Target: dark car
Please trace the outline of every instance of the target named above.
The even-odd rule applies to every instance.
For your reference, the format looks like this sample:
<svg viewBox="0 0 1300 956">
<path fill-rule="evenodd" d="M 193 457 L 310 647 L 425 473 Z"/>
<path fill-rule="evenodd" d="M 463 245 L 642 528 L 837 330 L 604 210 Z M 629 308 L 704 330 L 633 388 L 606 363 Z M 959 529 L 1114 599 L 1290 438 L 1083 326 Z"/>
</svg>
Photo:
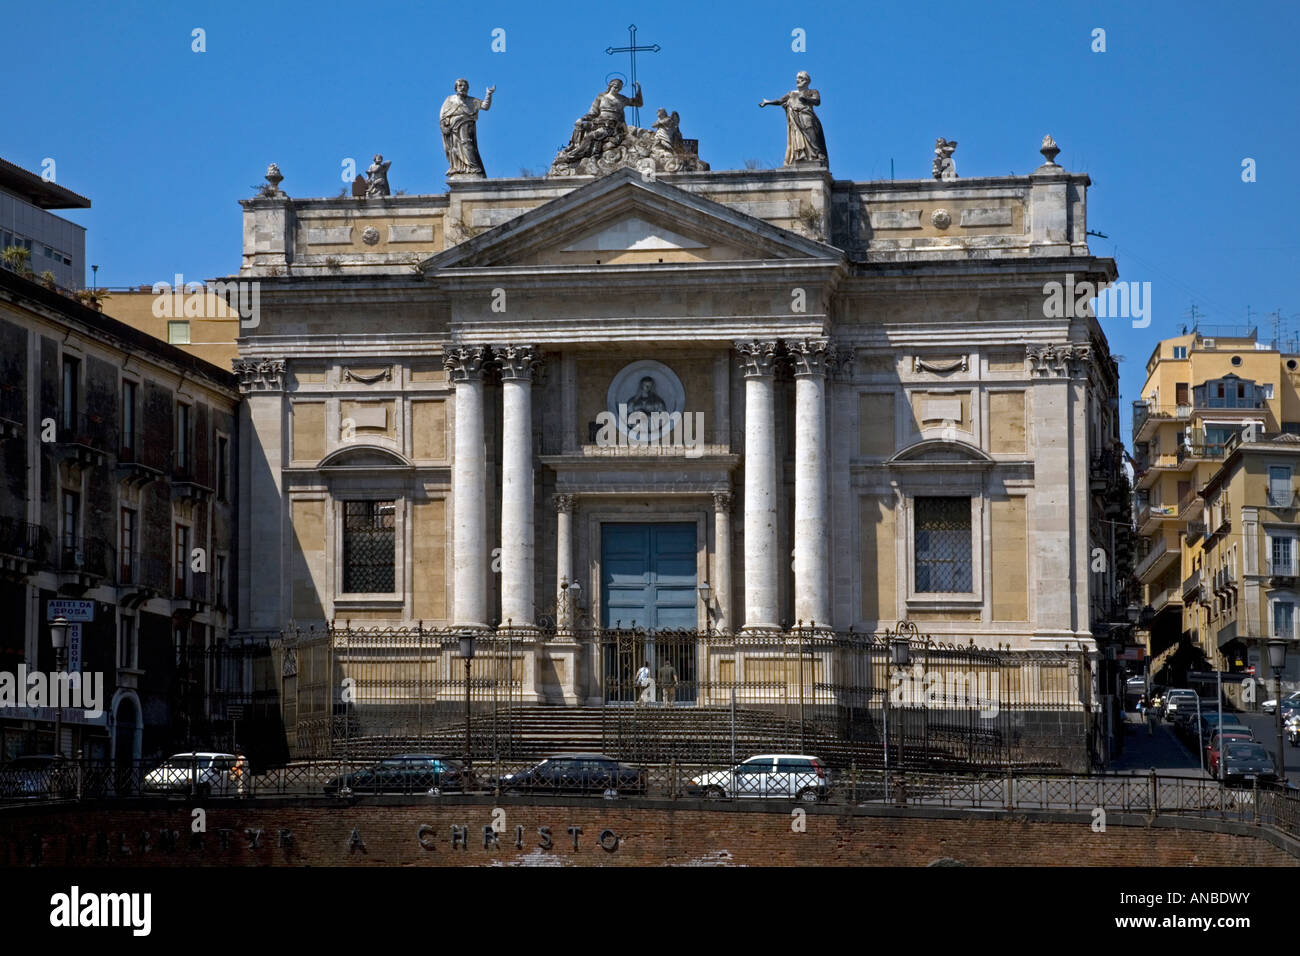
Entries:
<svg viewBox="0 0 1300 956">
<path fill-rule="evenodd" d="M 1277 775 L 1272 757 L 1262 744 L 1256 743 L 1241 743 L 1235 742 L 1226 744 L 1220 778 L 1226 783 L 1240 782 L 1249 784 L 1257 780 L 1268 781 L 1276 779 Z"/>
<path fill-rule="evenodd" d="M 46 755 L 26 755 L 0 766 L 0 798 L 11 799 L 59 798 L 76 797 L 76 765 L 63 755 L 51 754 Z"/>
<path fill-rule="evenodd" d="M 603 754 L 591 753 L 564 753 L 550 757 L 533 767 L 517 773 L 502 775 L 496 782 L 502 792 L 538 792 L 584 794 L 603 794 L 607 792 L 644 794 L 647 788 L 647 775 L 644 769 L 626 766 Z"/>
<path fill-rule="evenodd" d="M 432 789 L 461 789 L 464 781 L 463 765 L 460 761 L 436 754 L 401 754 L 385 758 L 374 765 L 334 777 L 323 786 L 326 793 L 337 793 L 343 784 L 354 793 L 424 793 Z"/>
</svg>

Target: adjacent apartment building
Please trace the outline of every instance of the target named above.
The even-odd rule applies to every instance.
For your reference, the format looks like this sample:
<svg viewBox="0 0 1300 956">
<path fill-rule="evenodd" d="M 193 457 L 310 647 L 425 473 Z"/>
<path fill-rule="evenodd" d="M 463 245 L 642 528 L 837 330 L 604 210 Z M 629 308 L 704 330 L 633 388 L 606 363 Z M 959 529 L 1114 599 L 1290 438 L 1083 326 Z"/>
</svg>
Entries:
<svg viewBox="0 0 1300 956">
<path fill-rule="evenodd" d="M 81 752 L 90 760 L 133 760 L 229 739 L 226 705 L 243 703 L 251 681 L 246 660 L 224 649 L 234 622 L 231 608 L 236 555 L 235 534 L 238 387 L 232 375 L 9 270 L 0 269 L 0 619 L 0 673 L 68 671 L 102 676 L 102 715 L 30 705 L 0 708 L 0 760 L 24 753 Z M 55 601 L 77 601 L 66 661 L 56 660 L 48 620 L 66 606 Z"/>
<path fill-rule="evenodd" d="M 1134 407 L 1133 433 L 1139 549 L 1136 573 L 1150 610 L 1149 648 L 1156 680 L 1182 684 L 1187 671 L 1217 669 L 1265 676 L 1260 643 L 1274 636 L 1295 640 L 1297 512 L 1294 485 L 1300 450 L 1300 358 L 1258 341 L 1254 329 L 1229 329 L 1225 335 L 1198 330 L 1160 342 L 1147 364 L 1148 378 Z M 1292 653 L 1283 679 L 1293 681 L 1300 666 Z"/>
</svg>

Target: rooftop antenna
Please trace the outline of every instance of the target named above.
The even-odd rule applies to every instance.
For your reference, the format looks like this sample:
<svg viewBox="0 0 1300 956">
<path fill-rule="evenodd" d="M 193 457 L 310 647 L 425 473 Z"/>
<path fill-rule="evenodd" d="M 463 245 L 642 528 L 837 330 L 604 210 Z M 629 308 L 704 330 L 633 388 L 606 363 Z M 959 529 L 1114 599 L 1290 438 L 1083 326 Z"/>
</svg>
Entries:
<svg viewBox="0 0 1300 956">
<path fill-rule="evenodd" d="M 1273 321 L 1273 337 L 1272 345 L 1274 349 L 1279 349 L 1282 343 L 1281 336 L 1281 319 L 1280 310 L 1276 310 L 1270 314 Z M 1247 310 L 1249 317 L 1250 309 L 1248 305 Z"/>
<path fill-rule="evenodd" d="M 1200 315 L 1197 305 L 1194 302 L 1191 306 L 1188 314 L 1192 320 L 1192 332 L 1196 332 L 1198 327 Z"/>
</svg>

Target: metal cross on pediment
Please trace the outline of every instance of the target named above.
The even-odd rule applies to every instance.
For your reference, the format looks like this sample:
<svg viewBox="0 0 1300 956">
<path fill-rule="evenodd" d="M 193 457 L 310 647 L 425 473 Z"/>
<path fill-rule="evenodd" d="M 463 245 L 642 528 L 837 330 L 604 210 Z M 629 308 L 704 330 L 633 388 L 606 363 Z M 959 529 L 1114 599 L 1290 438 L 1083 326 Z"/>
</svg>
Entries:
<svg viewBox="0 0 1300 956">
<path fill-rule="evenodd" d="M 613 55 L 618 53 L 627 52 L 630 56 L 630 62 L 629 85 L 633 87 L 629 94 L 635 95 L 636 81 L 636 52 L 659 52 L 661 48 L 657 43 L 647 46 L 638 46 L 636 42 L 637 25 L 633 24 L 628 27 L 629 37 L 629 45 L 624 47 L 608 47 L 606 51 L 607 55 Z M 633 107 L 633 125 L 640 128 L 639 108 Z"/>
</svg>

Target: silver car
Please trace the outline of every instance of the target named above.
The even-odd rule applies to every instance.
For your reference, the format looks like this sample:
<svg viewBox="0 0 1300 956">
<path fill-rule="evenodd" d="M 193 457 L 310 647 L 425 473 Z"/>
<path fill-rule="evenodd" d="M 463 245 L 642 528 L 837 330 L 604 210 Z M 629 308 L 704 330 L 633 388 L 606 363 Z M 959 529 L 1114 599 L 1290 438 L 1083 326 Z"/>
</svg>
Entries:
<svg viewBox="0 0 1300 956">
<path fill-rule="evenodd" d="M 794 799 L 805 802 L 816 802 L 825 798 L 829 789 L 830 781 L 823 762 L 815 756 L 795 754 L 766 754 L 752 757 L 730 769 L 703 773 L 689 781 L 686 789 L 688 794 L 714 799 L 729 797 L 741 799 L 762 798 L 779 798 Z"/>
</svg>

